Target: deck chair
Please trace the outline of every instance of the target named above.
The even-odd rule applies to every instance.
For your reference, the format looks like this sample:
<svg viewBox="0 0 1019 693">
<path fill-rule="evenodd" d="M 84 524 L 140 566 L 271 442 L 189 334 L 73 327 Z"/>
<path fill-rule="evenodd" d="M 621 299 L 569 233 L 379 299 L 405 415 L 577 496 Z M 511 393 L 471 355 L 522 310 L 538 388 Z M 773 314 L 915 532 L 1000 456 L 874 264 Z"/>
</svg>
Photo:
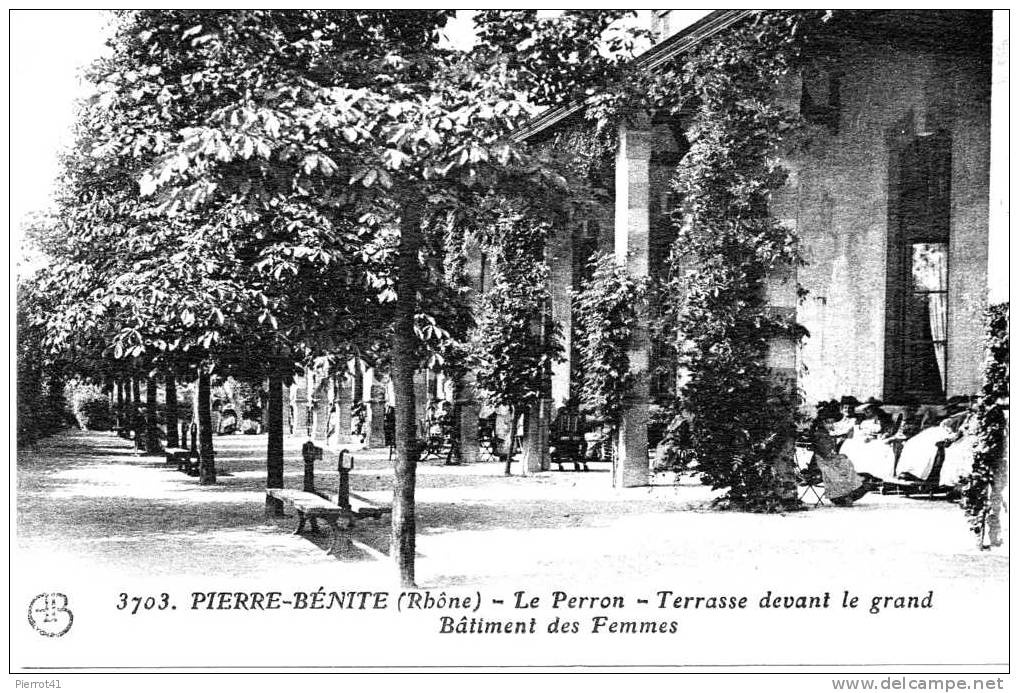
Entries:
<svg viewBox="0 0 1019 693">
<path fill-rule="evenodd" d="M 927 495 L 928 499 L 933 499 L 935 494 L 948 493 L 953 489 L 940 484 L 941 473 L 945 462 L 945 450 L 946 444 L 938 442 L 935 460 L 926 479 L 902 482 L 897 482 L 898 489 L 904 496 L 921 495 Z"/>
<path fill-rule="evenodd" d="M 498 461 L 498 455 L 499 441 L 495 432 L 495 425 L 496 417 L 494 414 L 488 417 L 478 419 L 478 429 L 479 451 L 481 457 L 481 461 L 487 462 Z"/>
<path fill-rule="evenodd" d="M 815 508 L 826 504 L 827 490 L 824 484 L 821 468 L 814 462 L 815 454 L 810 448 L 798 446 L 795 449 L 795 462 L 804 489 L 798 498 L 802 503 L 813 504 Z"/>
<path fill-rule="evenodd" d="M 451 444 L 444 427 L 431 420 L 423 419 L 418 422 L 419 438 L 423 444 L 421 460 L 436 459 L 445 460 L 447 451 Z"/>
<path fill-rule="evenodd" d="M 575 471 L 580 471 L 582 463 L 584 471 L 589 471 L 586 456 L 586 447 L 585 430 L 583 415 L 575 409 L 565 409 L 558 414 L 550 430 L 549 439 L 551 460 L 558 465 L 559 471 L 563 471 L 563 462 L 573 462 Z"/>
</svg>

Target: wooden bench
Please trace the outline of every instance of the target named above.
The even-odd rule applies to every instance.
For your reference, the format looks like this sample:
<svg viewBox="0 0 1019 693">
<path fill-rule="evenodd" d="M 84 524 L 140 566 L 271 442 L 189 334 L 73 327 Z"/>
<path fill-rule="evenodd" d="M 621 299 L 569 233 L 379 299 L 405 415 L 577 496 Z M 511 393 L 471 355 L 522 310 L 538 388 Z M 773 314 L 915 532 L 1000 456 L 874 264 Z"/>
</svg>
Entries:
<svg viewBox="0 0 1019 693">
<path fill-rule="evenodd" d="M 318 532 L 317 520 L 322 519 L 329 525 L 332 531 L 332 538 L 330 547 L 327 553 L 335 555 L 340 545 L 341 529 L 339 525 L 341 519 L 344 523 L 344 529 L 348 530 L 353 527 L 358 514 L 352 510 L 341 507 L 313 493 L 288 489 L 268 488 L 266 492 L 268 496 L 285 504 L 292 505 L 298 514 L 298 525 L 293 534 L 302 534 L 305 527 L 306 521 L 310 520 L 312 532 Z"/>
<path fill-rule="evenodd" d="M 196 476 L 198 472 L 199 457 L 197 452 L 183 448 L 167 448 L 165 451 L 166 459 L 166 463 L 176 465 L 178 471 L 182 471 L 190 476 Z"/>
<path fill-rule="evenodd" d="M 339 546 L 341 531 L 338 521 L 343 520 L 346 530 L 352 529 L 357 519 L 377 518 L 391 509 L 377 507 L 370 500 L 349 492 L 349 473 L 354 465 L 353 456 L 345 449 L 339 453 L 337 464 L 339 476 L 339 483 L 336 495 L 330 495 L 316 490 L 314 476 L 315 461 L 323 459 L 323 450 L 309 440 L 302 447 L 302 457 L 304 462 L 303 491 L 279 488 L 266 488 L 267 497 L 285 505 L 292 505 L 298 513 L 298 526 L 293 534 L 302 534 L 306 522 L 310 519 L 312 531 L 318 532 L 317 520 L 322 519 L 330 525 L 333 535 L 328 553 L 335 554 Z M 347 545 L 351 543 L 348 536 Z"/>
<path fill-rule="evenodd" d="M 191 460 L 193 453 L 189 450 L 185 448 L 166 448 L 164 451 L 167 465 L 175 465 L 179 471 L 183 471 L 191 464 Z"/>
<path fill-rule="evenodd" d="M 359 518 L 364 518 L 377 519 L 386 514 L 391 514 L 392 510 L 391 506 L 381 506 L 368 499 L 353 493 L 348 493 L 348 500 L 351 510 L 355 512 Z"/>
</svg>

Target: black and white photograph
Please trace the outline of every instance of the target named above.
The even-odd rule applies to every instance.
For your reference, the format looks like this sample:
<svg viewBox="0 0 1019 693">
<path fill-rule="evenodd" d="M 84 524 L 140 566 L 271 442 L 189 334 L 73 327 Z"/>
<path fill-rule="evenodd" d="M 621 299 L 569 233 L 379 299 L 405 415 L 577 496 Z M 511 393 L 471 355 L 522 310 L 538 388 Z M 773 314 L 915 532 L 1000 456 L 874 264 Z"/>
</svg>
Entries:
<svg viewBox="0 0 1019 693">
<path fill-rule="evenodd" d="M 132 690 L 148 686 L 231 686 L 220 674 L 674 674 L 661 685 L 699 690 L 1008 690 L 1010 669 L 1009 518 L 1009 9 L 9 9 L 10 418 L 9 683 L 13 689 Z"/>
</svg>

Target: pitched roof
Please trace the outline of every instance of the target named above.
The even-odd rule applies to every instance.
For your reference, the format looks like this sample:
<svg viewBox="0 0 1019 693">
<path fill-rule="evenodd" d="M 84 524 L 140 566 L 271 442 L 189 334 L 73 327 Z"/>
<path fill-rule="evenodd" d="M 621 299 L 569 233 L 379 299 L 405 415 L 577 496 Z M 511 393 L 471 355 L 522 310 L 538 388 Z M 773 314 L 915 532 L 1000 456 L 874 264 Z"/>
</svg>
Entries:
<svg viewBox="0 0 1019 693">
<path fill-rule="evenodd" d="M 718 10 L 709 14 L 657 44 L 638 57 L 636 61 L 638 68 L 652 70 L 752 14 L 750 10 Z M 514 134 L 515 140 L 524 140 L 539 134 L 567 118 L 581 111 L 585 107 L 585 102 L 576 102 L 571 104 L 551 108 L 530 121 Z"/>
</svg>

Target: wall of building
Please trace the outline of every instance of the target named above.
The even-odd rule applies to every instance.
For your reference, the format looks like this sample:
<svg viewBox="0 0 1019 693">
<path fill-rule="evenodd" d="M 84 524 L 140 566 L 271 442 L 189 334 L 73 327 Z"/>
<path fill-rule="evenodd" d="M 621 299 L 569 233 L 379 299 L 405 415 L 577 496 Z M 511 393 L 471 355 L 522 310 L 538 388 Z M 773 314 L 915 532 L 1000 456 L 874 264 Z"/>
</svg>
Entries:
<svg viewBox="0 0 1019 693">
<path fill-rule="evenodd" d="M 804 153 L 788 160 L 791 176 L 782 199 L 776 201 L 776 214 L 797 224 L 807 265 L 798 271 L 798 280 L 810 293 L 798 310 L 798 318 L 812 333 L 800 353 L 800 382 L 810 402 L 843 394 L 884 396 L 884 365 L 890 140 L 943 127 L 952 135 L 952 196 L 949 291 L 948 394 L 973 393 L 979 385 L 983 309 L 986 304 L 989 137 L 989 66 L 977 56 L 939 54 L 923 49 L 844 41 L 833 65 L 840 76 L 841 116 L 837 135 L 824 131 L 811 141 Z"/>
</svg>

